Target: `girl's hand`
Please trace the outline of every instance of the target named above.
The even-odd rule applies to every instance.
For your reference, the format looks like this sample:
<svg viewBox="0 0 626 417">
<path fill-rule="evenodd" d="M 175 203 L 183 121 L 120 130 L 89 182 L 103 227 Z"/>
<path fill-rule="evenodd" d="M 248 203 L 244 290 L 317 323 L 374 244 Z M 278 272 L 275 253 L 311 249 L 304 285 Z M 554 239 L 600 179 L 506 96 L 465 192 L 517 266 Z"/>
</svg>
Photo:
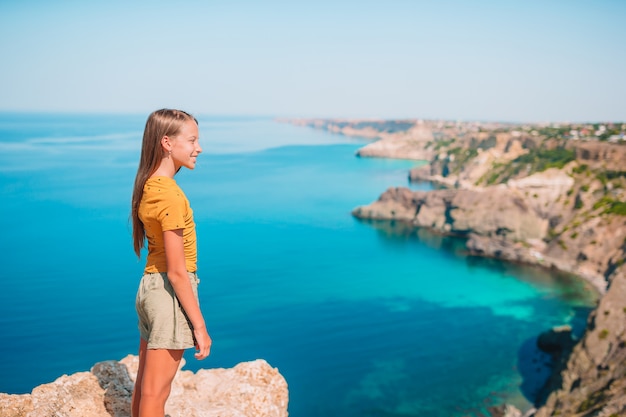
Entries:
<svg viewBox="0 0 626 417">
<path fill-rule="evenodd" d="M 207 331 L 206 326 L 201 328 L 194 328 L 194 335 L 196 342 L 196 352 L 194 355 L 197 360 L 202 360 L 209 356 L 212 341 Z"/>
</svg>

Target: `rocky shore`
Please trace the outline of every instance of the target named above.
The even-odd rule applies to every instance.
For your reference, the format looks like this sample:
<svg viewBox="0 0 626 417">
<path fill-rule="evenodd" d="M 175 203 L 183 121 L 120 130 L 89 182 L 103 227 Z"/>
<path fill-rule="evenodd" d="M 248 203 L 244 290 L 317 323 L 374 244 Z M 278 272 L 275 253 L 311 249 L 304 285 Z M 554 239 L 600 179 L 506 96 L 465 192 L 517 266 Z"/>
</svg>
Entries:
<svg viewBox="0 0 626 417">
<path fill-rule="evenodd" d="M 446 188 L 425 192 L 413 191 L 407 188 L 389 188 L 373 203 L 353 209 L 354 217 L 373 221 L 398 222 L 409 226 L 467 238 L 466 248 L 470 254 L 535 265 L 577 274 L 593 285 L 602 295 L 597 307 L 590 315 L 584 336 L 576 342 L 562 329 L 546 330 L 539 347 L 552 354 L 556 365 L 553 373 L 536 402 L 537 409 L 528 411 L 527 415 L 542 417 L 557 415 L 570 416 L 626 416 L 626 261 L 626 124 L 540 125 L 488 124 L 414 120 L 391 121 L 363 120 L 317 120 L 294 120 L 294 124 L 377 140 L 359 149 L 357 156 L 427 160 L 428 164 L 414 169 L 408 174 L 411 181 L 429 181 Z M 559 343 L 544 343 L 552 338 Z"/>
<path fill-rule="evenodd" d="M 273 417 L 287 417 L 288 394 L 287 383 L 278 371 L 262 360 L 237 364 L 234 368 L 224 369 L 200 370 L 196 373 L 179 369 L 172 385 L 172 391 L 166 406 L 166 415 L 173 417 L 240 417 L 244 416 Z M 130 402 L 138 365 L 138 357 L 130 355 L 120 361 L 108 361 L 95 364 L 90 371 L 63 376 L 51 383 L 36 387 L 31 394 L 18 395 L 0 394 L 0 417 L 130 417 Z"/>
</svg>

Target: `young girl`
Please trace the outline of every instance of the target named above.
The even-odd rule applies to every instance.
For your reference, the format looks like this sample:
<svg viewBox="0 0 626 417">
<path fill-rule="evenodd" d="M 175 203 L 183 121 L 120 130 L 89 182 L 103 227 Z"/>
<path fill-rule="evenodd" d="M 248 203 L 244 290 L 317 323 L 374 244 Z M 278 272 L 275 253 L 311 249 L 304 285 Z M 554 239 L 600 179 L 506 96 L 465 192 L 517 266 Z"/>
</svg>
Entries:
<svg viewBox="0 0 626 417">
<path fill-rule="evenodd" d="M 198 302 L 196 266 L 196 236 L 192 210 L 186 197 L 173 178 L 182 166 L 194 170 L 197 156 L 201 153 L 197 120 L 187 113 L 179 110 L 162 109 L 152 113 L 147 120 L 144 132 L 140 162 L 135 181 L 132 199 L 132 211 L 134 250 L 138 257 L 146 239 L 148 243 L 148 253 L 146 266 L 137 294 L 136 307 L 139 318 L 140 342 L 138 371 L 132 399 L 132 417 L 162 417 L 173 379 L 178 369 L 184 350 L 196 346 L 195 358 L 202 360 L 209 355 L 211 343 Z"/>
</svg>

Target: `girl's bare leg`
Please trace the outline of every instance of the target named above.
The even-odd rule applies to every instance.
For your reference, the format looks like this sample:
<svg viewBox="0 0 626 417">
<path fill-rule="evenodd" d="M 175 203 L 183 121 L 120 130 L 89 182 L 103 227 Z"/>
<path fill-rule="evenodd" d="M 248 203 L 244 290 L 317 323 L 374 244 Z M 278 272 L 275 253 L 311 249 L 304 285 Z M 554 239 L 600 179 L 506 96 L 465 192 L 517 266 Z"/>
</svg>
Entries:
<svg viewBox="0 0 626 417">
<path fill-rule="evenodd" d="M 171 390 L 171 385 L 179 366 L 184 350 L 151 349 L 147 349 L 147 343 L 142 340 L 140 344 L 140 350 L 139 367 L 134 391 L 132 401 L 132 417 L 164 417 L 164 407 Z"/>
<path fill-rule="evenodd" d="M 134 388 L 132 396 L 131 405 L 131 417 L 139 417 L 139 406 L 141 399 L 141 386 L 142 382 L 145 363 L 145 359 L 147 348 L 147 342 L 140 338 L 139 357 L 139 364 Z"/>
</svg>

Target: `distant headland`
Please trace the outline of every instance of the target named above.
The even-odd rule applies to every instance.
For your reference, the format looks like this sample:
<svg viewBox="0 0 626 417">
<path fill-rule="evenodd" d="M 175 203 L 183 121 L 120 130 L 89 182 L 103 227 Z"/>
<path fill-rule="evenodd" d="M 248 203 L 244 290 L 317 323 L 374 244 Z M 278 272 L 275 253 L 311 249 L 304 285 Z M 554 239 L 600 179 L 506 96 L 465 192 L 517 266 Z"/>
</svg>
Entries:
<svg viewBox="0 0 626 417">
<path fill-rule="evenodd" d="M 590 315 L 584 336 L 578 341 L 573 341 L 569 328 L 548 329 L 539 339 L 541 347 L 553 354 L 557 365 L 530 415 L 544 417 L 556 415 L 579 416 L 603 415 L 610 416 L 626 415 L 626 254 L 626 122 L 518 124 L 407 119 L 403 120 L 281 119 L 277 121 L 366 139 L 370 142 L 357 151 L 357 156 L 422 160 L 429 162 L 407 173 L 411 181 L 431 181 L 443 188 L 426 192 L 400 187 L 388 188 L 375 202 L 355 208 L 351 214 L 364 221 L 400 224 L 404 227 L 425 228 L 438 233 L 466 237 L 468 253 L 575 273 L 590 282 L 602 295 L 597 308 Z"/>
</svg>

